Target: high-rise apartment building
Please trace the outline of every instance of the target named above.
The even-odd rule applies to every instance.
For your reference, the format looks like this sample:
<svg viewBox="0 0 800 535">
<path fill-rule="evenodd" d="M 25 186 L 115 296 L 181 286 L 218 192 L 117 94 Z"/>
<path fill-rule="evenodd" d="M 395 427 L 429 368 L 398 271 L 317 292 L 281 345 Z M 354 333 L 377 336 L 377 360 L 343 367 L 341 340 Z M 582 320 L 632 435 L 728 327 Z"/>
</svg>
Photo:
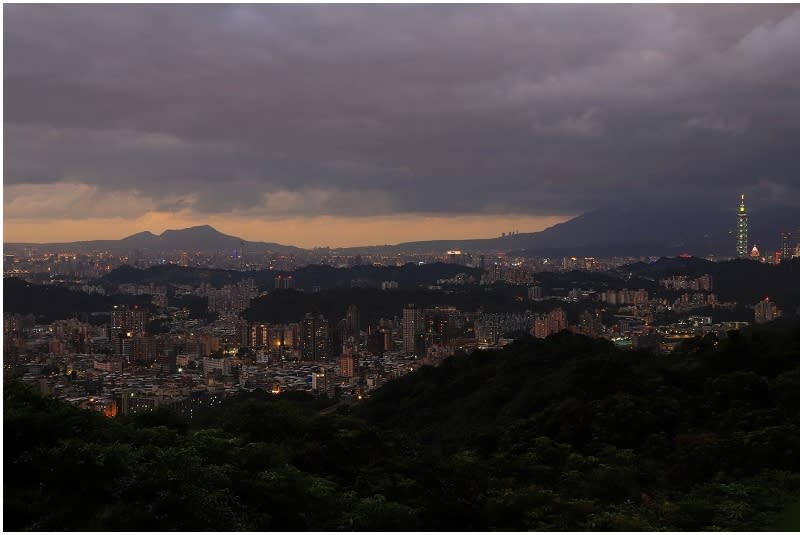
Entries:
<svg viewBox="0 0 800 535">
<path fill-rule="evenodd" d="M 318 361 L 328 359 L 329 355 L 329 325 L 327 320 L 322 315 L 312 314 L 306 314 L 301 324 L 302 355 L 304 360 Z"/>
<path fill-rule="evenodd" d="M 527 291 L 529 300 L 541 299 L 543 296 L 542 286 L 538 285 L 534 285 L 528 287 Z"/>
<path fill-rule="evenodd" d="M 537 338 L 546 338 L 550 334 L 549 329 L 549 324 L 546 315 L 537 315 L 534 320 L 534 324 L 531 330 L 532 335 Z"/>
<path fill-rule="evenodd" d="M 781 232 L 781 258 L 783 262 L 792 258 L 792 253 L 790 245 L 791 234 L 787 232 Z"/>
<path fill-rule="evenodd" d="M 358 367 L 359 363 L 358 356 L 348 352 L 341 355 L 337 360 L 339 371 L 339 376 L 348 378 L 352 378 L 358 376 Z"/>
<path fill-rule="evenodd" d="M 781 313 L 774 302 L 770 301 L 769 297 L 767 297 L 755 305 L 754 310 L 754 320 L 756 324 L 766 323 L 775 319 L 781 315 Z"/>
<path fill-rule="evenodd" d="M 292 275 L 288 275 L 284 276 L 283 275 L 279 275 L 274 278 L 274 285 L 275 289 L 295 289 L 295 283 L 294 279 Z"/>
<path fill-rule="evenodd" d="M 479 345 L 496 345 L 502 334 L 502 328 L 500 322 L 499 314 L 484 314 L 475 320 L 474 325 L 474 329 L 476 341 Z"/>
<path fill-rule="evenodd" d="M 360 321 L 358 308 L 354 305 L 350 305 L 347 309 L 345 319 L 345 337 L 348 338 L 353 337 L 357 344 L 360 342 Z"/>
<path fill-rule="evenodd" d="M 226 319 L 233 319 L 238 318 L 239 314 L 250 306 L 250 301 L 258 295 L 257 288 L 253 279 L 245 279 L 234 285 L 227 285 L 220 289 L 216 289 L 212 287 L 206 289 L 206 294 L 208 298 L 208 312 L 218 312 L 220 317 Z"/>
<path fill-rule="evenodd" d="M 269 326 L 262 324 L 255 324 L 251 326 L 249 347 L 258 348 L 269 346 L 270 336 L 270 331 Z"/>
<path fill-rule="evenodd" d="M 556 308 L 549 313 L 548 316 L 549 329 L 551 333 L 557 333 L 568 328 L 566 312 L 560 308 Z"/>
<path fill-rule="evenodd" d="M 544 315 L 537 315 L 534 320 L 531 334 L 537 338 L 544 338 L 552 334 L 557 333 L 568 328 L 567 316 L 565 311 L 560 308 L 556 308 Z"/>
<path fill-rule="evenodd" d="M 134 339 L 140 339 L 144 337 L 148 320 L 148 312 L 135 306 L 131 309 L 123 305 L 116 305 L 112 308 L 111 315 L 111 323 L 108 335 L 112 343 L 114 354 L 119 355 L 123 355 L 129 358 L 134 357 Z"/>
<path fill-rule="evenodd" d="M 417 335 L 424 333 L 424 323 L 423 310 L 417 307 L 413 304 L 409 304 L 403 311 L 402 327 L 403 337 L 403 349 L 405 353 L 410 354 L 415 353 Z"/>
<path fill-rule="evenodd" d="M 140 308 L 136 305 L 131 309 L 123 305 L 114 305 L 112 309 L 111 328 L 120 331 L 131 332 L 137 334 L 145 333 L 148 317 L 147 311 Z"/>
<path fill-rule="evenodd" d="M 741 199 L 737 215 L 737 233 L 736 252 L 738 257 L 743 258 L 747 258 L 750 251 L 748 249 L 748 217 L 744 202 L 744 195 L 741 195 Z"/>
</svg>

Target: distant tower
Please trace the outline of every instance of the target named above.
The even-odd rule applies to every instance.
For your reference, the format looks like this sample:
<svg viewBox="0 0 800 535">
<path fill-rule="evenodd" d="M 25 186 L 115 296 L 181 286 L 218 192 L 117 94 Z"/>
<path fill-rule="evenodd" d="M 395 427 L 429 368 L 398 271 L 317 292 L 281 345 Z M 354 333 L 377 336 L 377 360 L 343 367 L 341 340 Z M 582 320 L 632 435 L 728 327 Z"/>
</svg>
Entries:
<svg viewBox="0 0 800 535">
<path fill-rule="evenodd" d="M 744 199 L 744 195 L 741 195 L 741 199 L 737 215 L 737 237 L 736 248 L 737 256 L 741 258 L 747 258 L 750 251 L 748 251 L 748 216 L 745 208 Z"/>
</svg>

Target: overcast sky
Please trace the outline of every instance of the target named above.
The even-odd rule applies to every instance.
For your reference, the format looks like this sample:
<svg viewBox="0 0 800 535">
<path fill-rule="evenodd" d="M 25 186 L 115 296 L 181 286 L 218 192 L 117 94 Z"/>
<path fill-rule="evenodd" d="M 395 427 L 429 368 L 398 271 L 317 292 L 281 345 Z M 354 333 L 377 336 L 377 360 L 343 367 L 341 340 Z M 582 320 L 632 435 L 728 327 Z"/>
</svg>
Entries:
<svg viewBox="0 0 800 535">
<path fill-rule="evenodd" d="M 800 7 L 789 5 L 630 6 L 570 5 L 455 6 L 451 5 L 4 5 L 4 241 L 53 241 L 121 237 L 135 232 L 207 224 L 248 239 L 303 245 L 357 245 L 437 238 L 488 237 L 510 230 L 533 231 L 595 208 L 646 203 L 703 202 L 734 205 L 740 191 L 762 203 L 800 203 Z"/>
</svg>

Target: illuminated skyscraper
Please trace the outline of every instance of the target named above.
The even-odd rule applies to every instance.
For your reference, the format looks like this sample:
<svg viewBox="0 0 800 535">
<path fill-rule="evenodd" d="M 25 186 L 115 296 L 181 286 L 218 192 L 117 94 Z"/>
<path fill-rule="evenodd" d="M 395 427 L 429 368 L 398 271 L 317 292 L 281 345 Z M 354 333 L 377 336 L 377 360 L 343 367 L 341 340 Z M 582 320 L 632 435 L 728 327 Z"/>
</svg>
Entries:
<svg viewBox="0 0 800 535">
<path fill-rule="evenodd" d="M 770 301 L 769 297 L 766 298 L 754 306 L 754 319 L 757 324 L 765 323 L 773 320 L 780 316 L 782 312 L 778 310 L 774 302 Z"/>
<path fill-rule="evenodd" d="M 781 258 L 783 262 L 792 258 L 792 252 L 790 248 L 790 244 L 791 234 L 787 232 L 781 232 Z"/>
<path fill-rule="evenodd" d="M 345 319 L 345 338 L 353 337 L 356 343 L 360 343 L 360 325 L 358 308 L 354 305 L 350 305 L 347 309 Z"/>
<path fill-rule="evenodd" d="M 416 340 L 418 335 L 424 332 L 424 323 L 423 310 L 417 307 L 413 304 L 409 304 L 403 311 L 402 327 L 404 350 L 405 354 L 411 354 L 415 353 L 416 347 Z"/>
<path fill-rule="evenodd" d="M 329 327 L 328 322 L 322 315 L 306 314 L 301 324 L 301 339 L 303 359 L 313 361 L 326 360 L 329 356 Z"/>
<path fill-rule="evenodd" d="M 549 331 L 552 333 L 557 333 L 568 328 L 566 312 L 562 308 L 557 308 L 548 313 Z"/>
<path fill-rule="evenodd" d="M 748 251 L 748 217 L 744 203 L 744 195 L 741 195 L 741 199 L 737 215 L 737 237 L 736 248 L 737 256 L 741 258 L 747 258 L 750 251 Z"/>
</svg>

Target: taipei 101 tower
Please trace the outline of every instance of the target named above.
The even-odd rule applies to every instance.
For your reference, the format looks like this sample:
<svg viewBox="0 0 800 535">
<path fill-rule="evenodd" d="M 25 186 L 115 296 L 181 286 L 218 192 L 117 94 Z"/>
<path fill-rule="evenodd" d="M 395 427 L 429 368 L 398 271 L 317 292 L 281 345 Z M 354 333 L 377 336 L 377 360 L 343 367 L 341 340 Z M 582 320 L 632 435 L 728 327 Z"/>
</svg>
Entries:
<svg viewBox="0 0 800 535">
<path fill-rule="evenodd" d="M 748 248 L 748 216 L 745 208 L 744 199 L 744 195 L 741 195 L 741 199 L 737 215 L 737 236 L 736 249 L 737 257 L 742 258 L 747 258 L 749 253 Z"/>
</svg>

